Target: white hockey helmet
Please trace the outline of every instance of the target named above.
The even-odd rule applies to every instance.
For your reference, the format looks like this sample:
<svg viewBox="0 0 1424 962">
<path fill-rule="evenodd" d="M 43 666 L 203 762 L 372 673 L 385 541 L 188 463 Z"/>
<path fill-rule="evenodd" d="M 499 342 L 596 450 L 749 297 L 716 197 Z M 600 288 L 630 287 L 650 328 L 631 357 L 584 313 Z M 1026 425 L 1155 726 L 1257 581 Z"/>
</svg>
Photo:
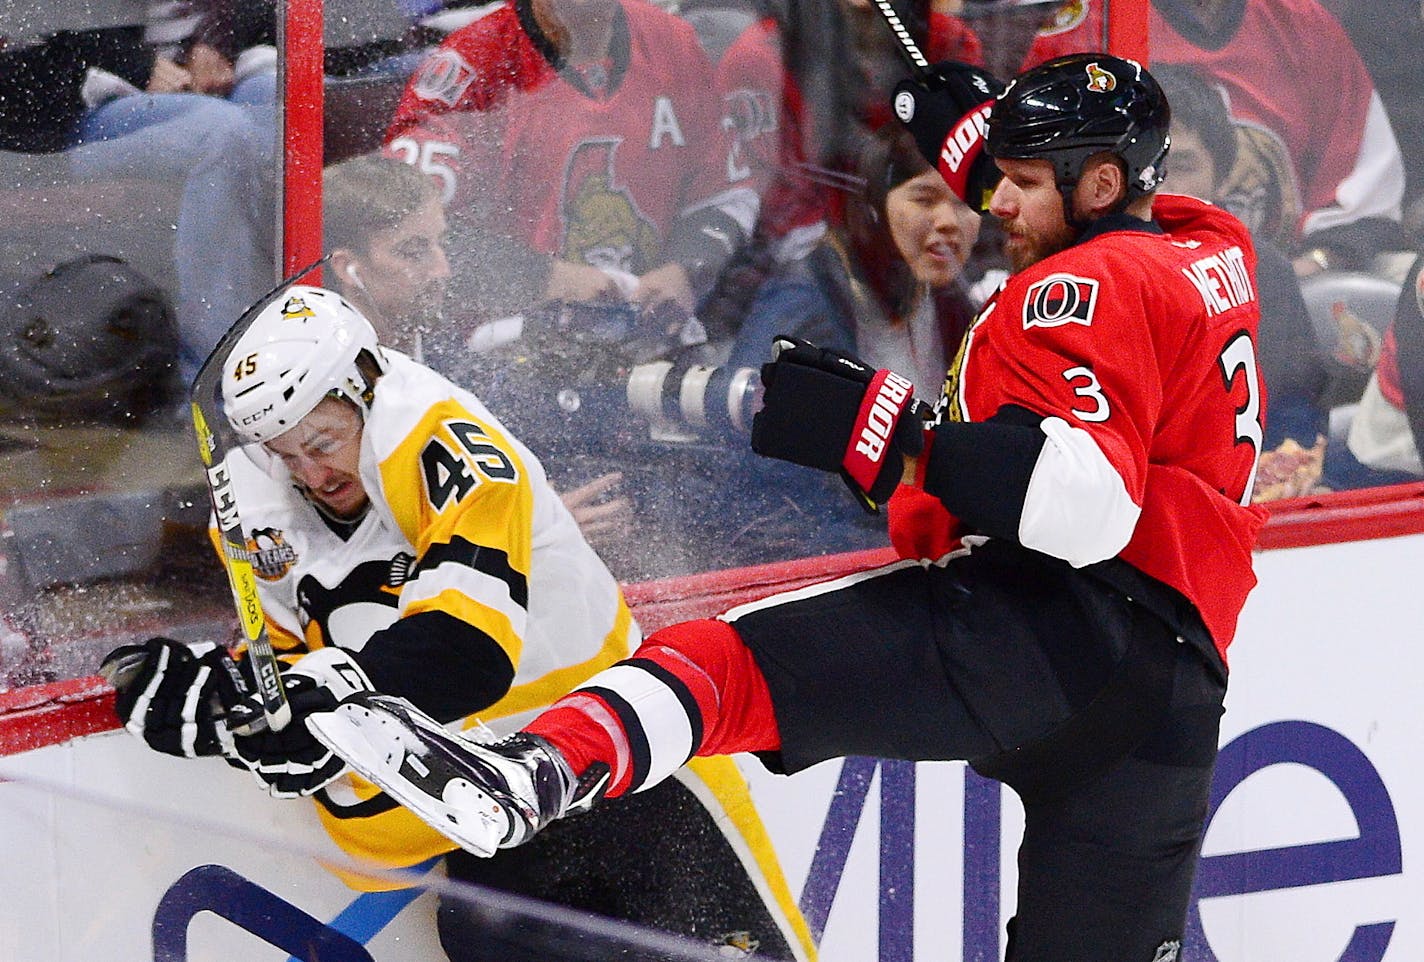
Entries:
<svg viewBox="0 0 1424 962">
<path fill-rule="evenodd" d="M 245 442 L 265 442 L 292 428 L 326 397 L 336 396 L 350 399 L 364 415 L 371 403 L 376 377 L 386 369 L 385 357 L 371 323 L 341 296 L 329 290 L 308 286 L 291 286 L 263 309 L 227 356 L 222 378 L 222 400 L 227 421 Z M 364 353 L 371 358 L 364 371 L 358 361 Z"/>
</svg>

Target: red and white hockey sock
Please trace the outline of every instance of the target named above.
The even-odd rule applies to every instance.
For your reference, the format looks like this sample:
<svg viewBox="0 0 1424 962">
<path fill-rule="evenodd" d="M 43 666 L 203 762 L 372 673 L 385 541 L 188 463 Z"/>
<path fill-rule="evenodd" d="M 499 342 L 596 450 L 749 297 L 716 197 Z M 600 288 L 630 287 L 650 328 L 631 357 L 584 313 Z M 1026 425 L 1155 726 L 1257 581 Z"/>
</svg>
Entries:
<svg viewBox="0 0 1424 962">
<path fill-rule="evenodd" d="M 552 742 L 578 774 L 595 761 L 606 762 L 613 771 L 608 796 L 640 790 L 664 780 L 694 756 L 780 749 L 780 739 L 766 682 L 749 651 L 731 624 L 707 618 L 671 626 L 654 633 L 630 658 L 598 674 L 544 712 L 525 729 Z"/>
</svg>

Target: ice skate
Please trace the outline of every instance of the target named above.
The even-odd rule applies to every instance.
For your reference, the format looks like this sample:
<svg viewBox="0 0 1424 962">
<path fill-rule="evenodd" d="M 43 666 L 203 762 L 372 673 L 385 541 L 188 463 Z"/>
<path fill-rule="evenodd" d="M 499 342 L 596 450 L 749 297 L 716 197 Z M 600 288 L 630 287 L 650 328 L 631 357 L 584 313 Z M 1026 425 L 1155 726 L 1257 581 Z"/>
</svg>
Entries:
<svg viewBox="0 0 1424 962">
<path fill-rule="evenodd" d="M 498 849 L 517 846 L 574 806 L 587 807 L 603 792 L 606 769 L 580 783 L 559 753 L 539 737 L 521 732 L 487 744 L 449 730 L 402 698 L 366 692 L 347 698 L 335 710 L 310 716 L 307 724 L 314 734 L 356 770 L 409 810 L 467 850 L 488 858 Z"/>
</svg>

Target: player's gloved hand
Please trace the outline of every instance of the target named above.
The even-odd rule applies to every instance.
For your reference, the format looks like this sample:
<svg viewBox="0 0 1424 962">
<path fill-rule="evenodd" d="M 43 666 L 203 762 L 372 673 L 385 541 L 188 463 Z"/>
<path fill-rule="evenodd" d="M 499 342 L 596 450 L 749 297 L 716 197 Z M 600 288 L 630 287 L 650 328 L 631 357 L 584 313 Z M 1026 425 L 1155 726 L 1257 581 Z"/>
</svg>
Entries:
<svg viewBox="0 0 1424 962">
<path fill-rule="evenodd" d="M 115 709 L 125 728 L 155 750 L 180 757 L 223 755 L 229 737 L 222 719 L 228 709 L 248 696 L 248 688 L 225 648 L 210 642 L 189 644 L 157 636 L 141 644 L 120 645 L 104 657 L 98 670 L 116 689 Z"/>
<path fill-rule="evenodd" d="M 280 731 L 264 730 L 254 734 L 232 736 L 234 752 L 227 758 L 234 767 L 246 768 L 273 797 L 286 798 L 309 795 L 338 778 L 346 769 L 346 763 L 313 736 L 307 727 L 306 720 L 312 714 L 334 709 L 339 701 L 356 692 L 373 688 L 365 674 L 348 652 L 329 646 L 307 654 L 294 665 L 283 668 L 280 674 L 292 713 L 292 720 Z M 250 708 L 260 715 L 260 704 Z"/>
<path fill-rule="evenodd" d="M 987 123 L 993 101 L 1004 86 L 983 68 L 952 61 L 944 61 L 931 66 L 932 75 L 926 79 L 906 79 L 897 84 L 892 101 L 895 114 L 912 134 L 922 154 L 938 171 L 956 195 L 975 211 L 984 212 L 1001 175 L 993 160 L 984 150 Z"/>
<path fill-rule="evenodd" d="M 905 455 L 917 455 L 923 450 L 925 422 L 931 408 L 913 397 L 913 383 L 889 370 L 875 370 L 853 356 L 792 337 L 780 336 L 773 340 L 773 361 L 761 367 L 764 390 L 764 407 L 754 416 L 750 443 L 757 454 L 840 474 L 866 509 L 872 512 L 891 495 L 902 478 Z"/>
</svg>

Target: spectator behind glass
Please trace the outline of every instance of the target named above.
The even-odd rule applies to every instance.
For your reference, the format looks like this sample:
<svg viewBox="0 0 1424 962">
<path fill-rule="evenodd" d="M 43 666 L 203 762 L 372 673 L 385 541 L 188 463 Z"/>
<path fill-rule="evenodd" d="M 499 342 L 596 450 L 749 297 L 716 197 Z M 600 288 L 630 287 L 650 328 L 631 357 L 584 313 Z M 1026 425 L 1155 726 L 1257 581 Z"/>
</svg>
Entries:
<svg viewBox="0 0 1424 962">
<path fill-rule="evenodd" d="M 1404 162 L 1390 117 L 1363 60 L 1341 25 L 1318 0 L 1152 0 L 1149 23 L 1152 64 L 1192 66 L 1221 87 L 1237 130 L 1238 159 L 1218 194 L 1223 205 L 1242 218 L 1260 239 L 1269 239 L 1288 252 L 1300 277 L 1326 269 L 1370 269 L 1376 255 L 1409 246 L 1400 225 L 1405 186 Z M 1096 49 L 1103 42 L 1101 3 L 1069 31 L 1042 40 L 1039 49 Z"/>
<path fill-rule="evenodd" d="M 690 557 L 703 542 L 685 527 L 690 476 L 715 473 L 714 447 L 695 448 L 684 435 L 651 437 L 650 424 L 631 415 L 624 391 L 631 366 L 671 356 L 707 338 L 693 311 L 727 260 L 743 242 L 755 218 L 756 198 L 745 177 L 728 169 L 729 132 L 723 129 L 713 73 L 691 24 L 652 5 L 629 0 L 515 0 L 452 32 L 411 78 L 388 132 L 387 154 L 416 165 L 442 187 L 456 255 L 451 301 L 481 311 L 482 331 L 502 331 L 479 357 L 425 358 L 437 370 L 480 363 L 481 394 L 548 460 L 556 488 L 574 490 L 612 472 L 625 473 L 623 488 L 643 521 L 658 532 L 659 553 L 613 551 L 606 558 L 620 577 L 633 580 L 704 569 L 718 560 Z M 462 338 L 474 324 L 460 317 L 456 326 Z"/>
<path fill-rule="evenodd" d="M 327 167 L 323 174 L 324 240 L 329 262 L 330 284 L 373 324 L 381 341 L 419 359 L 429 343 L 447 359 L 458 349 L 440 342 L 450 331 L 442 321 L 451 272 L 446 250 L 447 226 L 437 187 L 427 177 L 405 163 L 378 154 L 363 155 Z M 616 492 L 622 476 L 611 471 L 561 495 L 584 535 L 597 550 L 629 537 L 634 529 L 631 503 Z M 463 372 L 467 382 L 477 381 L 466 366 Z M 465 383 L 465 387 L 478 391 L 479 383 Z"/>
<path fill-rule="evenodd" d="M 927 397 L 939 386 L 972 312 L 957 281 L 979 231 L 980 217 L 959 200 L 920 154 L 913 139 L 898 122 L 882 126 L 863 147 L 857 168 L 863 188 L 848 199 L 843 224 L 832 227 L 806 257 L 786 265 L 761 286 L 732 346 L 728 368 L 758 368 L 771 359 L 772 340 L 787 334 L 860 356 L 876 367 L 887 367 L 910 378 Z M 734 467 L 703 498 L 726 523 L 708 526 L 708 533 L 749 561 L 872 547 L 885 543 L 878 521 L 857 511 L 839 478 L 810 475 L 780 461 L 758 457 L 741 445 L 725 456 Z"/>
<path fill-rule="evenodd" d="M 724 125 L 734 133 L 732 162 L 743 167 L 760 199 L 759 216 L 751 242 L 743 247 L 699 312 L 712 335 L 734 332 L 761 283 L 781 267 L 807 255 L 829 224 L 843 224 L 845 197 L 857 189 L 856 157 L 869 134 L 887 121 L 890 88 L 909 73 L 890 29 L 868 0 L 849 0 L 801 8 L 790 18 L 774 4 L 731 0 L 698 0 L 679 9 L 696 25 L 713 60 L 724 105 Z M 979 64 L 983 56 L 978 39 L 961 20 L 920 4 L 902 14 L 931 61 L 950 59 Z M 745 23 L 729 43 L 721 37 L 730 24 Z M 818 52 L 826 49 L 847 50 L 848 57 L 827 58 Z"/>
<path fill-rule="evenodd" d="M 427 339 L 440 334 L 451 271 L 446 249 L 447 223 L 437 187 L 411 166 L 380 155 L 362 155 L 327 167 L 323 173 L 324 245 L 330 257 L 330 282 L 373 324 L 382 342 L 422 361 Z"/>
<path fill-rule="evenodd" d="M 65 151 L 72 173 L 81 180 L 102 182 L 119 178 L 162 179 L 182 186 L 173 241 L 179 329 L 179 373 L 188 382 L 227 326 L 271 284 L 273 197 L 273 114 L 271 106 L 249 107 L 190 92 L 191 82 L 186 70 L 158 54 L 145 42 L 143 26 L 56 33 L 39 44 L 0 53 L 7 69 L 0 72 L 0 148 L 30 152 Z"/>
<path fill-rule="evenodd" d="M 1264 501 L 1307 494 L 1320 478 L 1325 456 L 1328 413 L 1319 403 L 1328 375 L 1320 360 L 1312 321 L 1287 256 L 1270 241 L 1258 239 L 1255 244 L 1258 259 L 1257 280 L 1261 317 L 1258 339 L 1258 359 L 1269 394 L 1269 411 L 1253 500 Z M 1219 203 L 1224 174 L 1232 169 L 1237 151 L 1235 129 L 1220 92 L 1190 67 L 1166 65 L 1153 70 L 1170 103 L 1172 144 L 1165 190 Z"/>
<path fill-rule="evenodd" d="M 1350 424 L 1347 443 L 1350 453 L 1364 466 L 1376 473 L 1369 480 L 1377 484 L 1400 483 L 1424 476 L 1420 453 L 1424 448 L 1424 255 L 1413 263 L 1402 290 L 1391 327 L 1386 331 L 1378 364 L 1370 378 Z"/>
<path fill-rule="evenodd" d="M 1424 11 L 1419 0 L 1322 0 L 1323 4 L 1338 18 L 1368 68 L 1386 108 L 1402 150 L 1407 176 L 1404 223 L 1416 238 L 1424 222 L 1424 98 L 1419 95 L 1424 82 L 1418 51 L 1424 48 Z"/>
<path fill-rule="evenodd" d="M 728 176 L 728 137 L 723 132 L 712 71 L 688 22 L 646 3 L 621 0 L 515 0 L 453 32 L 417 71 L 408 85 L 388 133 L 388 151 L 438 178 L 458 236 L 477 246 L 471 269 L 485 284 L 478 298 L 500 312 L 517 313 L 542 302 L 592 302 L 685 316 L 752 225 L 756 198 L 744 180 Z"/>
<path fill-rule="evenodd" d="M 877 130 L 861 154 L 862 191 L 848 202 L 844 226 L 833 228 L 811 254 L 762 286 L 735 342 L 729 364 L 750 367 L 768 361 L 772 338 L 783 333 L 858 355 L 872 365 L 897 370 L 928 391 L 939 383 L 968 321 L 970 309 L 955 281 L 979 233 L 980 217 L 957 198 L 921 155 L 912 137 L 897 123 Z"/>
</svg>

